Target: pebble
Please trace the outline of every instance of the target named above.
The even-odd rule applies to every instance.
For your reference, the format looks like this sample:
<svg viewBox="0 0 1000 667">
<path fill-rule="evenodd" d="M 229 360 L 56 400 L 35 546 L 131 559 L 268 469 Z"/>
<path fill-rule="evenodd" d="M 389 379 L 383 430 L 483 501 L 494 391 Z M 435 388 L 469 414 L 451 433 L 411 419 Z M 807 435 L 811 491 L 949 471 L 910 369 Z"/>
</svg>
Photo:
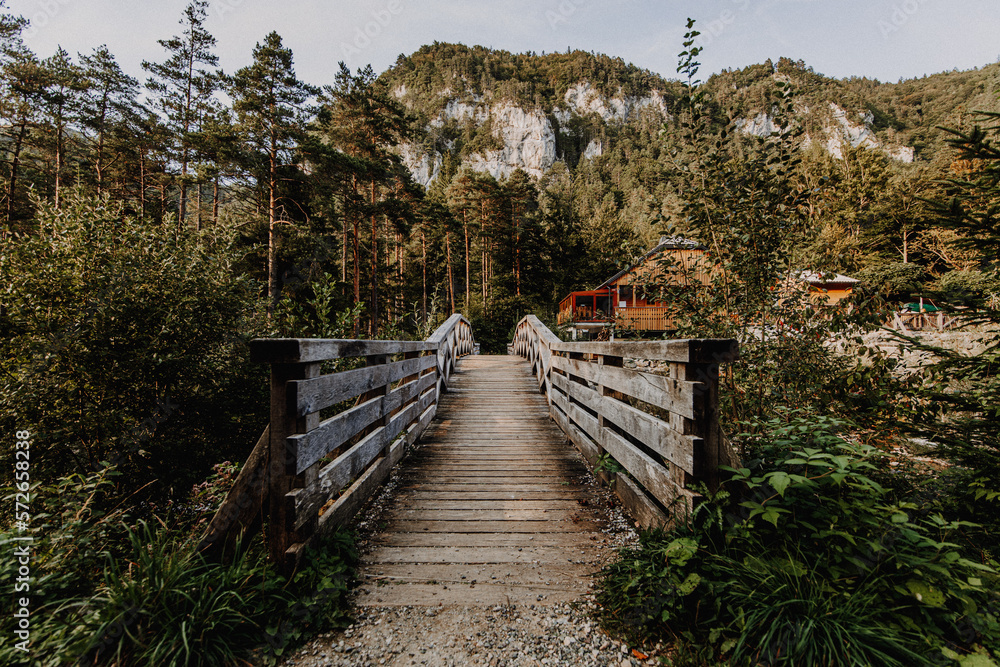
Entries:
<svg viewBox="0 0 1000 667">
<path fill-rule="evenodd" d="M 571 665 L 575 667 L 634 667 L 629 646 L 608 636 L 595 622 L 596 604 L 591 591 L 573 603 L 545 604 L 545 594 L 539 594 L 536 602 L 518 605 L 414 607 L 410 606 L 362 607 L 355 610 L 355 622 L 345 630 L 327 633 L 312 640 L 281 663 L 285 667 L 344 667 L 384 665 L 434 665 L 492 667 L 519 667 L 523 665 Z M 635 546 L 639 540 L 633 525 L 617 506 L 608 510 L 604 533 L 612 547 L 605 551 L 607 562 L 613 560 L 619 548 Z M 363 549 L 378 532 L 378 508 L 398 485 L 398 476 L 394 470 L 386 487 L 376 500 L 374 512 L 366 512 L 357 525 Z M 654 660 L 658 652 L 651 648 L 637 647 Z M 580 482 L 597 485 L 592 475 L 588 474 Z"/>
</svg>

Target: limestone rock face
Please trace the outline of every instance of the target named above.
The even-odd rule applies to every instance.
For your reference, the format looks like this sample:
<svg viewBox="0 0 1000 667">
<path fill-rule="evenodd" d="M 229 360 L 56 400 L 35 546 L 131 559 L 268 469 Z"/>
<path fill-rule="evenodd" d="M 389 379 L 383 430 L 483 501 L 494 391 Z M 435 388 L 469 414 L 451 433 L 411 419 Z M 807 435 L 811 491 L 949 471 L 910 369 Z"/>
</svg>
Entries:
<svg viewBox="0 0 1000 667">
<path fill-rule="evenodd" d="M 579 115 L 598 114 L 605 122 L 623 123 L 635 117 L 641 109 L 650 108 L 666 117 L 667 111 L 666 103 L 659 92 L 654 90 L 649 96 L 638 98 L 619 95 L 609 99 L 604 97 L 588 82 L 582 82 L 570 88 L 563 97 L 568 110 L 557 109 L 555 113 L 562 123 L 564 117 L 567 121 L 573 114 Z"/>
<path fill-rule="evenodd" d="M 908 164 L 914 161 L 914 151 L 912 147 L 882 145 L 871 128 L 874 119 L 870 112 L 858 115 L 857 122 L 850 118 L 847 111 L 831 101 L 829 105 L 833 121 L 824 125 L 821 143 L 828 153 L 837 158 L 843 158 L 843 146 L 848 145 L 853 148 L 862 147 L 882 151 L 891 158 Z M 775 132 L 780 132 L 782 128 L 774 122 L 774 118 L 764 112 L 751 119 L 738 119 L 735 126 L 745 134 L 763 137 L 769 136 Z M 813 138 L 807 135 L 803 145 L 807 147 L 812 144 Z"/>
<path fill-rule="evenodd" d="M 509 102 L 503 102 L 490 109 L 494 132 L 503 142 L 503 147 L 498 150 L 491 150 L 484 154 L 474 154 L 468 164 L 475 170 L 489 173 L 497 179 L 506 177 L 519 168 L 539 179 L 556 161 L 556 141 L 554 131 L 547 117 L 540 111 L 527 111 Z"/>
<path fill-rule="evenodd" d="M 451 123 L 481 125 L 490 123 L 491 133 L 502 147 L 476 153 L 464 159 L 464 163 L 474 170 L 487 173 L 499 179 L 509 176 L 515 169 L 522 169 L 534 177 L 539 178 L 558 160 L 556 134 L 551 117 L 563 128 L 575 117 L 596 114 L 607 124 L 623 124 L 634 118 L 644 109 L 667 118 L 667 105 L 658 90 L 645 97 L 629 97 L 620 95 L 610 98 L 603 96 L 588 82 L 581 82 L 568 90 L 563 99 L 565 106 L 549 110 L 524 108 L 508 100 L 490 102 L 477 95 L 450 98 L 439 114 L 429 121 L 429 129 L 440 129 Z M 444 159 L 439 151 L 428 151 L 415 145 L 404 145 L 401 150 L 401 158 L 415 180 L 426 187 L 439 175 Z M 591 159 L 603 154 L 604 147 L 601 140 L 590 140 L 581 159 Z M 392 92 L 401 99 L 407 91 L 400 86 Z M 452 94 L 449 89 L 441 93 L 444 98 Z"/>
<path fill-rule="evenodd" d="M 401 156 L 404 166 L 409 170 L 414 181 L 426 187 L 439 175 L 443 162 L 441 154 L 436 152 L 430 153 L 420 151 L 413 144 L 404 144 L 401 149 Z"/>
</svg>

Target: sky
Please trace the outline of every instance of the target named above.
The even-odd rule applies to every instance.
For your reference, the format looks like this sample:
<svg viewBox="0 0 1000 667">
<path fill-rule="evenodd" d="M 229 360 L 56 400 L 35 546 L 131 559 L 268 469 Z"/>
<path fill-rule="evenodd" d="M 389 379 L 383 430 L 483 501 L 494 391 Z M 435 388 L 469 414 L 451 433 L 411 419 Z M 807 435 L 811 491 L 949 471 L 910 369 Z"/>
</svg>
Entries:
<svg viewBox="0 0 1000 667">
<path fill-rule="evenodd" d="M 613 56 L 673 79 L 688 16 L 702 33 L 701 78 L 726 68 L 733 69 L 784 56 L 803 61 L 817 72 L 836 78 L 863 76 L 889 82 L 955 69 L 966 70 L 1000 61 L 1000 11 L 996 0 L 460 0 L 211 0 L 205 27 L 216 37 L 221 68 L 230 73 L 250 63 L 253 46 L 275 29 L 293 51 L 299 79 L 317 85 L 330 84 L 341 60 L 354 70 L 371 64 L 378 73 L 392 66 L 400 54 L 409 54 L 434 41 L 479 45 L 516 52 L 549 52 L 579 49 Z M 181 33 L 179 21 L 189 0 L 6 0 L 7 11 L 31 20 L 24 40 L 41 58 L 50 55 L 60 45 L 72 54 L 87 53 L 105 43 L 126 72 L 144 81 L 141 61 L 162 61 L 167 56 L 157 41 Z"/>
</svg>

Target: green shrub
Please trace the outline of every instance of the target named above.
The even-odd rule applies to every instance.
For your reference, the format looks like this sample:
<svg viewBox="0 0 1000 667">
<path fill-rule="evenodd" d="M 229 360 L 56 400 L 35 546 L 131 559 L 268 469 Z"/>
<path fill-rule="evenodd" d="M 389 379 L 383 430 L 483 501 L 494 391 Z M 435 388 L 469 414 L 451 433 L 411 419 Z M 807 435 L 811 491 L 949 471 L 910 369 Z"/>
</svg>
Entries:
<svg viewBox="0 0 1000 667">
<path fill-rule="evenodd" d="M 51 481 L 70 472 L 87 474 L 112 461 L 121 476 L 115 481 L 124 494 L 158 479 L 144 491 L 164 498 L 202 479 L 212 464 L 232 457 L 256 437 L 267 417 L 266 376 L 262 365 L 250 365 L 246 342 L 256 292 L 252 282 L 233 271 L 239 258 L 230 235 L 218 228 L 199 233 L 133 219 L 107 200 L 71 196 L 58 209 L 41 201 L 31 232 L 11 238 L 0 255 L 0 272 L 5 282 L 0 294 L 0 344 L 6 353 L 0 358 L 0 428 L 7 432 L 27 429 L 32 432 L 32 478 Z M 13 466 L 5 464 L 0 482 L 9 480 Z M 6 464 L 13 456 L 5 451 L 0 457 Z"/>
<path fill-rule="evenodd" d="M 656 531 L 643 535 L 641 548 L 624 553 L 621 560 L 605 570 L 600 598 L 608 624 L 626 633 L 711 647 L 717 657 L 727 656 L 736 665 L 915 665 L 942 662 L 945 649 L 962 653 L 973 651 L 978 645 L 995 647 L 1000 639 L 996 572 L 965 558 L 951 538 L 965 527 L 896 499 L 872 478 L 879 473 L 876 450 L 848 442 L 840 432 L 847 424 L 835 419 L 799 417 L 782 426 L 773 425 L 769 436 L 757 445 L 759 457 L 745 468 L 734 470 L 728 488 L 697 508 L 689 523 L 669 532 Z"/>
<path fill-rule="evenodd" d="M 272 570 L 260 548 L 244 549 L 232 563 L 224 565 L 207 561 L 196 552 L 194 541 L 176 545 L 177 537 L 164 527 L 154 530 L 150 524 L 142 523 L 129 533 L 133 554 L 127 564 L 110 561 L 103 585 L 88 604 L 94 610 L 92 639 L 86 654 L 89 659 L 121 665 L 231 665 L 255 653 L 257 659 L 270 664 L 306 636 L 348 622 L 346 596 L 356 557 L 351 536 L 340 533 L 307 552 L 306 566 L 287 581 Z"/>
<path fill-rule="evenodd" d="M 314 546 L 306 554 L 305 566 L 289 580 L 272 571 L 260 542 L 248 546 L 231 564 L 210 563 L 195 551 L 196 537 L 189 524 L 176 525 L 154 520 L 127 527 L 119 510 L 105 510 L 112 485 L 109 471 L 85 477 L 74 475 L 32 490 L 33 521 L 30 572 L 31 664 L 49 666 L 75 663 L 129 665 L 229 665 L 252 658 L 269 664 L 308 635 L 348 622 L 347 594 L 357 557 L 352 534 L 338 532 Z M 18 567 L 13 530 L 0 531 L 0 587 L 14 592 Z M 0 645 L 0 664 L 22 664 L 26 656 L 7 641 Z M 0 617 L 0 633 L 13 637 L 14 617 L 9 612 Z"/>
<path fill-rule="evenodd" d="M 985 272 L 974 270 L 955 270 L 944 274 L 937 281 L 937 291 L 943 300 L 956 305 L 966 305 L 981 306 L 1000 298 L 1000 277 L 994 272 Z"/>
<path fill-rule="evenodd" d="M 863 284 L 877 291 L 890 300 L 906 300 L 912 295 L 919 293 L 928 277 L 926 269 L 919 265 L 911 263 L 888 263 L 868 267 L 861 271 L 856 276 Z"/>
</svg>

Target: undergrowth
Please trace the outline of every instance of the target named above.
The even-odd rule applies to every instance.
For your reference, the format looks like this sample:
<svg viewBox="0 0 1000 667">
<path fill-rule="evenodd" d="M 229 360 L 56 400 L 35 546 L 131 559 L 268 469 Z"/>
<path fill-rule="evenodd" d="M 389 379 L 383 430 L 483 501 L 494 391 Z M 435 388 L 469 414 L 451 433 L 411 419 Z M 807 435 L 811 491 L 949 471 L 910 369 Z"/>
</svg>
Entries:
<svg viewBox="0 0 1000 667">
<path fill-rule="evenodd" d="M 34 529 L 29 584 L 31 622 L 28 652 L 19 651 L 10 640 L 0 646 L 0 663 L 48 666 L 73 664 L 129 666 L 134 665 L 180 666 L 191 665 L 272 664 L 310 635 L 349 623 L 347 596 L 357 558 L 353 534 L 337 532 L 307 550 L 302 568 L 286 579 L 268 564 L 264 547 L 258 540 L 237 550 L 238 556 L 226 564 L 209 561 L 197 552 L 198 532 L 157 518 L 128 522 L 121 512 L 101 510 L 110 481 L 105 473 L 87 477 L 71 476 L 52 486 L 34 488 L 31 501 L 40 509 Z M 18 535 L 5 530 L 0 533 L 0 587 L 13 592 L 18 569 L 14 548 Z M 0 631 L 7 637 L 14 637 L 14 615 L 9 612 L 0 617 Z"/>
<path fill-rule="evenodd" d="M 955 538 L 972 526 L 925 509 L 875 480 L 883 476 L 880 452 L 869 446 L 854 444 L 842 435 L 849 424 L 834 418 L 799 415 L 786 424 L 771 424 L 768 435 L 757 442 L 756 458 L 744 468 L 733 470 L 723 489 L 696 508 L 687 522 L 669 531 L 644 532 L 639 548 L 623 552 L 619 561 L 605 569 L 599 595 L 605 625 L 614 632 L 639 640 L 671 642 L 679 651 L 675 664 L 790 665 L 935 665 L 939 664 L 994 665 L 1000 650 L 1000 580 L 993 565 L 968 559 Z"/>
</svg>

